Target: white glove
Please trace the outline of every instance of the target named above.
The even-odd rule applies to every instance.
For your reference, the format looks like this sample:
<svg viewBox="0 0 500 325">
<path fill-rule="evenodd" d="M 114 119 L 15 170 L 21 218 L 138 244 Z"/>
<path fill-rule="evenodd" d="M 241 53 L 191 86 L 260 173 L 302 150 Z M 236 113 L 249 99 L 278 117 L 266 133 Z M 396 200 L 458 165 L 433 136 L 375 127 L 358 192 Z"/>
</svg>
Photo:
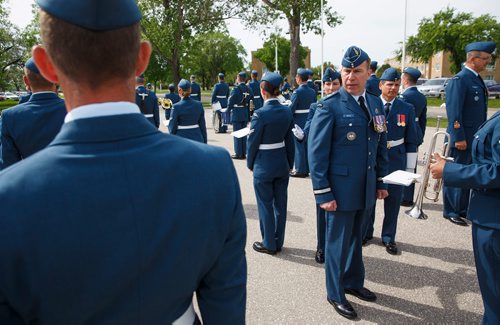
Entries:
<svg viewBox="0 0 500 325">
<path fill-rule="evenodd" d="M 295 136 L 299 141 L 303 140 L 304 136 L 304 131 L 296 124 L 295 124 L 293 129 L 292 127 L 292 131 Z"/>
</svg>

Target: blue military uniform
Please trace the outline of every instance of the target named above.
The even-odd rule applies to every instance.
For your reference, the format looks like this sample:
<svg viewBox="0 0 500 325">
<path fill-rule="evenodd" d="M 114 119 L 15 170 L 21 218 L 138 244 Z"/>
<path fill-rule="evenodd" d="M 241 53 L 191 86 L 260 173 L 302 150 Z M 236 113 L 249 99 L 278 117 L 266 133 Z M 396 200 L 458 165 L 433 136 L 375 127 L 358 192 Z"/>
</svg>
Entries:
<svg viewBox="0 0 500 325">
<path fill-rule="evenodd" d="M 211 100 L 212 104 L 219 102 L 221 106 L 221 110 L 214 113 L 219 115 L 219 120 L 218 131 L 215 133 L 225 133 L 227 130 L 227 124 L 230 123 L 227 112 L 229 92 L 229 86 L 222 79 L 218 83 L 214 85 L 214 88 L 212 94 L 212 98 Z M 219 78 L 224 78 L 224 74 L 219 72 Z"/>
<path fill-rule="evenodd" d="M 336 200 L 337 210 L 333 212 L 327 211 L 325 266 L 328 300 L 346 305 L 345 289 L 363 289 L 364 271 L 361 246 L 362 226 L 368 211 L 375 203 L 377 189 L 388 188 L 379 179 L 387 174 L 387 157 L 386 134 L 373 124 L 382 111 L 382 104 L 380 99 L 365 92 L 363 97 L 366 103 L 369 116 L 362 110 L 355 97 L 350 94 L 343 88 L 338 92 L 319 103 L 311 124 L 308 140 L 308 154 L 311 170 L 311 176 L 316 202 L 320 204 Z M 342 66 L 355 67 L 368 60 L 367 53 L 356 47 L 351 47 L 347 50 Z"/>
<path fill-rule="evenodd" d="M 292 93 L 290 106 L 294 119 L 294 124 L 296 124 L 303 129 L 305 125 L 311 104 L 316 102 L 316 92 L 306 84 L 302 84 Z M 309 173 L 309 169 L 307 159 L 307 148 L 306 144 L 296 139 L 295 140 L 295 156 L 294 160 L 295 164 L 295 171 L 297 175 L 305 176 Z M 305 76 L 309 75 L 307 69 L 298 68 L 297 74 Z"/>
<path fill-rule="evenodd" d="M 366 83 L 366 90 L 372 94 L 377 96 L 381 96 L 381 91 L 379 87 L 380 79 L 376 76 L 375 72 L 377 69 L 378 62 L 376 61 L 371 61 L 370 66 L 370 68 L 373 72 L 368 79 Z"/>
<path fill-rule="evenodd" d="M 191 93 L 190 97 L 193 99 L 201 102 L 201 88 L 199 84 L 194 81 L 195 80 L 195 76 L 193 74 L 191 77 Z"/>
<path fill-rule="evenodd" d="M 1 113 L 0 122 L 1 135 L 0 142 L 0 170 L 28 157 L 46 147 L 54 138 L 59 131 L 63 123 L 67 111 L 63 100 L 54 92 L 47 91 L 45 92 L 36 92 L 30 97 L 29 101 L 5 110 Z M 34 72 L 40 74 L 32 58 L 30 58 L 26 64 L 26 68 Z"/>
<path fill-rule="evenodd" d="M 290 85 L 287 80 L 287 78 L 285 78 L 281 89 L 281 93 L 285 100 L 289 100 L 291 95 L 292 89 Z"/>
<path fill-rule="evenodd" d="M 175 86 L 174 84 L 170 84 L 169 86 L 169 90 L 170 92 L 165 94 L 163 98 L 170 99 L 172 103 L 172 105 L 175 104 L 181 100 L 180 96 L 176 93 L 175 92 Z M 165 109 L 165 119 L 168 121 L 170 119 L 172 108 L 169 108 Z"/>
<path fill-rule="evenodd" d="M 264 247 L 272 252 L 281 251 L 284 242 L 287 207 L 287 191 L 289 179 L 289 171 L 293 165 L 294 149 L 292 129 L 293 125 L 293 117 L 289 108 L 279 103 L 278 99 L 273 98 L 266 101 L 263 107 L 254 113 L 252 117 L 250 133 L 248 139 L 247 164 L 248 168 L 253 171 L 254 181 L 254 186 L 259 214 L 260 228 Z M 275 87 L 279 89 L 282 78 L 277 73 L 267 72 L 262 79 L 268 81 Z"/>
<path fill-rule="evenodd" d="M 425 133 L 427 118 L 427 100 L 425 96 L 417 90 L 416 84 L 405 89 L 401 96 L 404 101 L 409 103 L 413 105 L 415 110 L 415 116 L 417 135 L 417 145 L 420 146 L 423 142 Z M 402 201 L 407 202 L 407 205 L 412 205 L 413 203 L 414 192 L 415 184 L 411 184 L 411 185 L 403 188 L 403 196 Z M 420 70 L 410 67 L 406 67 L 403 72 L 409 74 L 416 81 L 421 75 Z M 417 170 L 415 168 L 414 172 Z"/>
<path fill-rule="evenodd" d="M 445 185 L 467 189 L 471 189 L 471 197 L 468 210 L 468 217 L 472 222 L 472 237 L 475 261 L 478 279 L 484 306 L 484 313 L 483 324 L 500 324 L 500 280 L 498 276 L 500 272 L 500 152 L 500 112 L 496 112 L 490 119 L 481 126 L 475 135 L 473 141 L 470 145 L 472 153 L 472 164 L 466 165 L 447 162 L 444 167 L 443 178 Z"/>
<path fill-rule="evenodd" d="M 246 286 L 247 270 L 245 256 L 246 224 L 236 172 L 227 151 L 160 132 L 143 117 L 134 103 L 116 102 L 73 107 L 61 131 L 47 148 L 0 173 L 0 312 L 0 324 L 18 324 L 25 323 L 58 324 L 110 323 L 123 324 L 171 324 L 180 319 L 182 323 L 199 324 L 192 306 L 193 295 L 195 291 L 202 322 L 208 324 L 245 324 Z M 44 11 L 78 27 L 88 29 L 87 33 L 124 27 L 140 22 L 140 13 L 135 0 L 101 0 L 37 0 Z"/>
<path fill-rule="evenodd" d="M 18 104 L 21 104 L 27 102 L 30 98 L 32 94 L 31 90 L 30 92 L 27 92 L 29 93 L 25 95 L 20 97 Z"/>
<path fill-rule="evenodd" d="M 388 103 L 381 95 L 381 98 L 386 116 L 388 157 L 389 159 L 389 173 L 399 170 L 407 170 L 407 161 L 413 167 L 416 162 L 417 134 L 416 128 L 414 106 L 403 101 L 397 97 Z M 388 189 L 389 195 L 384 200 L 384 217 L 381 235 L 382 242 L 387 245 L 393 244 L 395 248 L 395 240 L 399 212 L 403 189 L 401 185 L 388 184 Z M 396 69 L 392 68 L 387 68 L 381 77 L 381 81 L 393 81 L 400 80 L 400 76 Z M 373 232 L 374 212 L 367 223 L 364 238 L 373 238 Z M 415 159 L 411 163 L 406 160 L 409 153 L 409 159 Z M 392 252 L 393 254 L 397 251 L 396 247 Z M 374 205 L 373 210 L 376 210 Z"/>
<path fill-rule="evenodd" d="M 159 114 L 158 100 L 155 92 L 145 88 L 142 84 L 136 88 L 136 96 L 135 101 L 137 105 L 140 109 L 142 114 L 154 125 L 158 128 L 160 123 Z M 143 78 L 143 76 L 139 76 L 139 78 Z"/>
<path fill-rule="evenodd" d="M 194 100 L 190 97 L 185 97 L 173 106 L 171 117 L 168 127 L 170 133 L 196 141 L 200 142 L 207 143 L 207 133 L 203 107 L 201 102 Z M 191 84 L 186 80 L 184 79 L 179 82 L 179 88 L 186 90 L 190 89 Z"/>
<path fill-rule="evenodd" d="M 248 84 L 248 86 L 252 89 L 253 95 L 252 99 L 253 105 L 254 106 L 253 111 L 255 111 L 261 108 L 263 104 L 263 98 L 261 97 L 260 86 L 260 81 L 256 79 L 258 74 L 256 70 L 253 70 L 251 73 L 254 78 Z"/>
<path fill-rule="evenodd" d="M 478 130 L 479 126 L 486 120 L 488 97 L 487 90 L 481 77 L 474 71 L 465 66 L 457 75 L 450 80 L 446 88 L 446 109 L 448 120 L 448 126 L 447 130 L 451 138 L 449 142 L 450 150 L 449 155 L 454 158 L 454 162 L 462 164 L 470 164 L 471 160 L 471 145 L 474 133 Z M 451 187 L 445 185 L 443 188 L 443 200 L 444 206 L 443 217 L 455 220 L 466 216 L 469 198 L 469 191 L 465 189 Z M 495 48 L 494 42 L 478 42 L 470 44 L 466 47 L 466 52 L 477 50 L 492 53 Z M 455 148 L 455 142 L 465 140 L 467 143 L 467 150 L 459 150 Z"/>
<path fill-rule="evenodd" d="M 237 131 L 246 127 L 249 121 L 249 102 L 253 96 L 253 92 L 245 83 L 241 82 L 231 90 L 230 96 L 228 102 L 228 109 L 233 127 L 233 131 Z M 233 137 L 235 154 L 233 158 L 240 159 L 245 159 L 247 139 L 246 137 L 239 138 Z M 246 74 L 240 71 L 239 76 L 246 79 Z"/>
<path fill-rule="evenodd" d="M 316 204 L 317 245 L 317 249 L 315 258 L 318 263 L 323 263 L 324 261 L 325 242 L 326 222 L 326 211 L 321 208 L 319 204 Z M 311 122 L 317 108 L 317 103 L 313 103 L 310 107 L 307 119 L 305 125 L 304 130 L 304 137 L 303 141 L 307 142 L 307 138 L 309 133 L 310 127 Z M 323 83 L 332 81 L 341 78 L 341 74 L 337 72 L 330 68 L 327 68 L 324 73 L 322 80 Z M 321 100 L 328 100 L 329 97 L 334 95 L 334 93 L 326 96 Z"/>
</svg>

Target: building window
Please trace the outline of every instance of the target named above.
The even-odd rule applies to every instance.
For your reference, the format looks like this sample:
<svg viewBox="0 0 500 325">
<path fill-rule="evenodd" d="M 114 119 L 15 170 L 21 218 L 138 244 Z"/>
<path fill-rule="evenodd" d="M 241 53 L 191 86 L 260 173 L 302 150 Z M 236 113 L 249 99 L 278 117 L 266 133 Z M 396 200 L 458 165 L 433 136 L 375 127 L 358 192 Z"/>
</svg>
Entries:
<svg viewBox="0 0 500 325">
<path fill-rule="evenodd" d="M 441 67 L 439 63 L 438 62 L 435 66 L 435 71 L 440 71 L 441 69 Z"/>
</svg>

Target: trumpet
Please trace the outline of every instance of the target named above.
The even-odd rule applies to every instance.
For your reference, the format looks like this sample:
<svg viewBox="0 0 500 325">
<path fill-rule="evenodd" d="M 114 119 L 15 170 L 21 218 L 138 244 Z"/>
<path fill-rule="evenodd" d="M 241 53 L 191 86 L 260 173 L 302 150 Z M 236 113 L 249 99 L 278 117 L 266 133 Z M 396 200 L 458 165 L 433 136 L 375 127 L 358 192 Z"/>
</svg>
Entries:
<svg viewBox="0 0 500 325">
<path fill-rule="evenodd" d="M 436 144 L 438 139 L 443 138 L 444 144 L 442 148 L 441 155 L 448 160 L 453 160 L 448 157 L 449 151 L 448 142 L 451 136 L 445 131 L 440 131 L 439 126 L 442 116 L 437 116 L 437 124 L 436 131 L 433 135 L 428 151 L 424 154 L 423 158 L 418 164 L 425 166 L 421 184 L 414 204 L 411 209 L 405 211 L 405 214 L 416 219 L 427 219 L 428 217 L 422 210 L 423 199 L 425 198 L 436 203 L 439 199 L 439 195 L 442 188 L 442 179 L 436 180 L 431 184 L 430 181 L 430 171 L 429 167 L 432 162 L 434 162 L 432 156 L 436 149 Z"/>
<path fill-rule="evenodd" d="M 158 98 L 158 105 L 162 107 L 164 110 L 172 108 L 173 104 L 171 100 L 167 98 Z"/>
</svg>

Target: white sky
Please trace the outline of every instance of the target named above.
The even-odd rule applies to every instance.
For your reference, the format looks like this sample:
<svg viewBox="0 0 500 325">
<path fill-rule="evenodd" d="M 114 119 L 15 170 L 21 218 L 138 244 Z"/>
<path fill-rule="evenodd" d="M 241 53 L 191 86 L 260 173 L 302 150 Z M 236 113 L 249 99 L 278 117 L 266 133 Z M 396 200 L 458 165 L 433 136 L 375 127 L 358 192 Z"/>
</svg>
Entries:
<svg viewBox="0 0 500 325">
<path fill-rule="evenodd" d="M 341 0 L 326 0 L 344 19 L 343 23 L 335 28 L 325 28 L 324 47 L 324 60 L 339 64 L 345 49 L 352 45 L 357 45 L 367 52 L 373 60 L 381 62 L 394 56 L 394 51 L 400 47 L 404 33 L 404 0 L 367 0 L 363 1 Z M 407 36 L 414 35 L 418 29 L 418 24 L 424 16 L 429 18 L 449 5 L 461 12 L 471 12 L 475 17 L 488 13 L 500 19 L 500 1 L 496 0 L 407 0 Z M 245 30 L 238 20 L 231 20 L 228 24 L 230 34 L 239 40 L 247 51 L 248 56 L 247 60 L 250 61 L 250 53 L 262 46 L 264 39 L 258 32 Z M 8 3 L 11 10 L 11 21 L 22 28 L 31 20 L 31 5 L 35 0 L 9 0 Z M 321 36 L 310 33 L 301 37 L 302 44 L 309 47 L 312 51 L 312 66 L 321 65 Z M 285 37 L 286 24 L 283 23 L 283 36 Z"/>
</svg>

